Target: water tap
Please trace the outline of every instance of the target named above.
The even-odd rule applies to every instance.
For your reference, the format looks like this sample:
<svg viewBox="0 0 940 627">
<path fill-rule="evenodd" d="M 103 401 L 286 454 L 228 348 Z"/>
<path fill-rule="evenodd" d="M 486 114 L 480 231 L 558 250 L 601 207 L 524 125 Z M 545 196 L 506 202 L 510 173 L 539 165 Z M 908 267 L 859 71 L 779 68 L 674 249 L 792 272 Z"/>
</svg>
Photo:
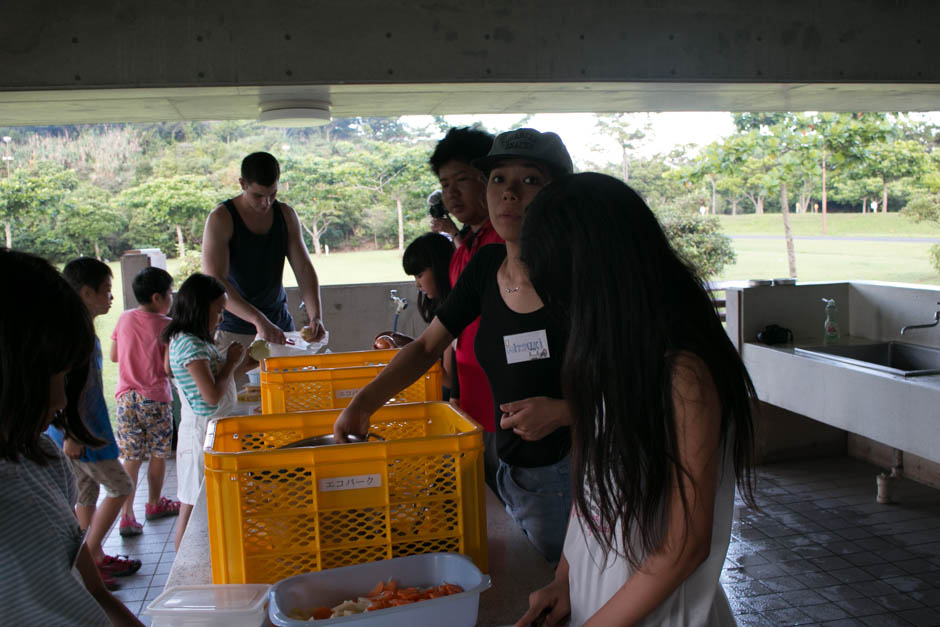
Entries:
<svg viewBox="0 0 940 627">
<path fill-rule="evenodd" d="M 938 308 L 934 315 L 934 319 L 933 322 L 924 324 L 915 324 L 903 326 L 900 331 L 900 335 L 904 335 L 905 331 L 910 330 L 908 329 L 926 328 L 937 326 L 940 321 L 940 302 L 937 302 Z"/>
<path fill-rule="evenodd" d="M 396 303 L 396 309 L 395 313 L 398 314 L 403 310 L 407 308 L 408 302 L 407 298 L 399 297 L 397 289 L 390 289 L 390 299 Z"/>
</svg>

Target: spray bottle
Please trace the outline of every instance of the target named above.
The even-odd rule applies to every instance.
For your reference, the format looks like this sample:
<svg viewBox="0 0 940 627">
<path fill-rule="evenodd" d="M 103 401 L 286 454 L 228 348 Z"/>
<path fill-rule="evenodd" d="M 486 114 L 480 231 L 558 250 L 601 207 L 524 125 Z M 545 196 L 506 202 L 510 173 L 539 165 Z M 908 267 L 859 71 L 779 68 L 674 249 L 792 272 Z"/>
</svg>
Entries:
<svg viewBox="0 0 940 627">
<path fill-rule="evenodd" d="M 821 300 L 826 303 L 825 308 L 826 317 L 824 325 L 824 344 L 828 345 L 838 343 L 840 337 L 840 333 L 838 323 L 835 318 L 835 314 L 837 310 L 836 304 L 834 299 L 830 299 L 822 298 Z"/>
</svg>

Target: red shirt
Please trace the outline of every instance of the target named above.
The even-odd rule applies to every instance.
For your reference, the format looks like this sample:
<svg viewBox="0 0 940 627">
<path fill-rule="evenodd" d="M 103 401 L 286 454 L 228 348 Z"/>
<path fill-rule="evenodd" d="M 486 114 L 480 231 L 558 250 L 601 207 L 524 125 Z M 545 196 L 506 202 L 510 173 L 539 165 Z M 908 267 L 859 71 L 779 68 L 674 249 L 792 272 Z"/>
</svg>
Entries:
<svg viewBox="0 0 940 627">
<path fill-rule="evenodd" d="M 467 326 L 458 338 L 456 351 L 457 373 L 459 384 L 459 400 L 461 409 L 477 421 L 488 432 L 495 432 L 494 406 L 492 394 L 485 373 L 477 361 L 474 349 L 474 343 L 479 323 L 479 318 Z M 496 232 L 489 219 L 475 233 L 470 245 L 461 244 L 453 254 L 449 268 L 451 286 L 456 285 L 458 278 L 472 257 L 485 245 L 505 242 Z"/>
</svg>

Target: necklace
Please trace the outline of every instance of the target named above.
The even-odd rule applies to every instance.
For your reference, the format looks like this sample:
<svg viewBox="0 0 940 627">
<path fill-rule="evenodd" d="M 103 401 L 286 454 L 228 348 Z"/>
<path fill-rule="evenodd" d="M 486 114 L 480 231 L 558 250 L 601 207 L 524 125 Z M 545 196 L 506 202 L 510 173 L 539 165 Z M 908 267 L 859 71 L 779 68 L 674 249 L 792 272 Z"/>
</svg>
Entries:
<svg viewBox="0 0 940 627">
<path fill-rule="evenodd" d="M 508 293 L 512 293 L 517 292 L 521 289 L 521 286 L 518 286 L 514 287 L 508 287 L 504 288 L 504 292 L 508 294 Z"/>
</svg>

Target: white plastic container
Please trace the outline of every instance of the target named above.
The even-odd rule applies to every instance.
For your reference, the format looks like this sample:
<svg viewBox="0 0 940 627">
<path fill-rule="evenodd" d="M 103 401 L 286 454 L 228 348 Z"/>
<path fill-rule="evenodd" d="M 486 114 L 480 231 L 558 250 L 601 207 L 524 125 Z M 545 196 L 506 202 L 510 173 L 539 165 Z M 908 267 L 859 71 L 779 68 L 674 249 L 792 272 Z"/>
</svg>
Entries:
<svg viewBox="0 0 940 627">
<path fill-rule="evenodd" d="M 339 625 L 397 627 L 473 627 L 476 623 L 479 605 L 479 594 L 490 587 L 490 577 L 482 573 L 467 556 L 454 553 L 428 553 L 354 565 L 298 575 L 281 580 L 270 589 L 268 615 L 270 622 L 280 627 L 295 627 L 317 625 Z M 348 599 L 353 600 L 368 593 L 377 582 L 394 579 L 400 587 L 429 587 L 447 583 L 460 585 L 464 592 L 440 598 L 354 615 L 311 622 L 287 618 L 292 610 L 324 606 L 333 607 Z"/>
<path fill-rule="evenodd" d="M 260 368 L 261 367 L 246 371 L 246 374 L 248 378 L 250 385 L 256 386 L 260 386 Z"/>
<path fill-rule="evenodd" d="M 267 584 L 229 584 L 225 585 L 206 585 L 176 586 L 168 589 L 150 603 L 144 612 L 153 617 L 152 622 L 153 627 L 179 627 L 225 625 L 225 627 L 258 627 L 264 623 L 266 615 L 267 598 L 271 586 Z"/>
</svg>

